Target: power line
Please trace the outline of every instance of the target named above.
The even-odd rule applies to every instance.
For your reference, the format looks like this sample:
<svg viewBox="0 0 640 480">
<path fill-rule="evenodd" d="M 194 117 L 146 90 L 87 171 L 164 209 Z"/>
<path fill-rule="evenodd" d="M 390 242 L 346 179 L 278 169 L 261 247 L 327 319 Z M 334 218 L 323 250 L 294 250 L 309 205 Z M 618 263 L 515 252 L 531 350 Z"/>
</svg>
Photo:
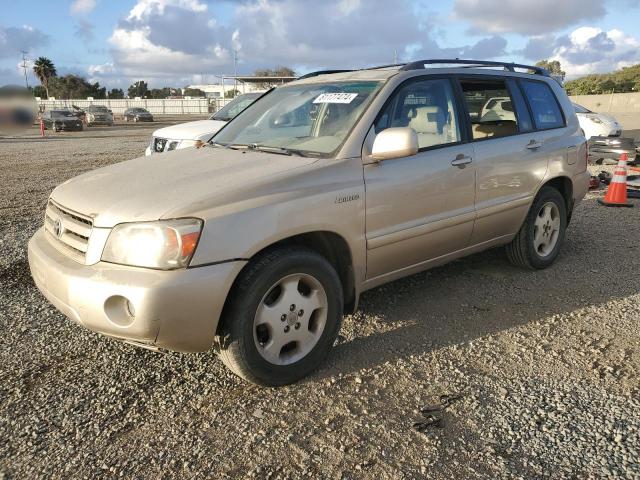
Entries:
<svg viewBox="0 0 640 480">
<path fill-rule="evenodd" d="M 22 59 L 23 61 L 21 67 L 23 68 L 25 80 L 26 88 L 28 89 L 29 87 L 27 71 L 27 61 L 26 54 L 29 52 L 22 50 L 21 51 L 22 55 Z"/>
</svg>

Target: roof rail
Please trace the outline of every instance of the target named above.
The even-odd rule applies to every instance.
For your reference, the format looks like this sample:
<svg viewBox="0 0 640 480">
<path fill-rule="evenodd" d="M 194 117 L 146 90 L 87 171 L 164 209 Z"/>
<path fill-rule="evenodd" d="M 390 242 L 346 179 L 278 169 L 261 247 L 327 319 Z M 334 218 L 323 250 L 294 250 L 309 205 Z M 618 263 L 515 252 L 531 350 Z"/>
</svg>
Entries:
<svg viewBox="0 0 640 480">
<path fill-rule="evenodd" d="M 299 80 L 317 76 L 327 74 L 331 74 L 340 73 L 351 72 L 355 70 L 345 69 L 336 69 L 334 70 L 321 70 L 313 72 L 308 73 L 297 78 L 296 80 Z"/>
<path fill-rule="evenodd" d="M 441 64 L 464 65 L 468 68 L 475 67 L 475 66 L 482 67 L 486 66 L 501 67 L 514 73 L 516 68 L 525 69 L 532 71 L 536 74 L 546 76 L 550 76 L 549 71 L 541 67 L 507 62 L 472 60 L 450 59 L 428 59 L 426 60 L 413 61 L 403 66 L 400 70 L 404 71 L 424 69 L 426 65 L 435 64 Z"/>
</svg>

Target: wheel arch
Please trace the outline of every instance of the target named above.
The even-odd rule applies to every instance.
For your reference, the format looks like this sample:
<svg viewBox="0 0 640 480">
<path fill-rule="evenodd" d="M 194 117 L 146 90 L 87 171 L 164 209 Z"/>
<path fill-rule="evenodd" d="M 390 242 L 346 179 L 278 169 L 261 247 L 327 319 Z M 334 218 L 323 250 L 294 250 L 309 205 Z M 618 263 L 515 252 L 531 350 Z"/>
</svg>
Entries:
<svg viewBox="0 0 640 480">
<path fill-rule="evenodd" d="M 246 264 L 237 274 L 229 290 L 223 309 L 223 316 L 233 292 L 241 275 L 255 258 L 273 249 L 290 246 L 291 247 L 299 246 L 309 248 L 324 257 L 335 269 L 340 279 L 344 298 L 344 313 L 353 313 L 357 307 L 357 301 L 355 273 L 352 253 L 348 243 L 344 237 L 334 232 L 321 230 L 307 232 L 294 235 L 278 240 L 261 249 L 251 256 Z M 219 335 L 222 322 L 218 322 L 216 334 Z"/>
<path fill-rule="evenodd" d="M 539 192 L 543 187 L 548 186 L 553 188 L 560 192 L 564 199 L 567 213 L 567 224 L 570 221 L 572 214 L 574 202 L 573 197 L 573 181 L 567 176 L 558 176 L 548 180 L 540 186 Z"/>
</svg>

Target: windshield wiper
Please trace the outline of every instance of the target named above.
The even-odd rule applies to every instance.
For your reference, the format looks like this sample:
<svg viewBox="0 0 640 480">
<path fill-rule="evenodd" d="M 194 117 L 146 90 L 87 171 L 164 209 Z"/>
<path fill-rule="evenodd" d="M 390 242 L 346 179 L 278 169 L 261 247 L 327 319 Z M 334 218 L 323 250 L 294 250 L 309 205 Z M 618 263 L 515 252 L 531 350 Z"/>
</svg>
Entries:
<svg viewBox="0 0 640 480">
<path fill-rule="evenodd" d="M 251 150 L 264 152 L 292 156 L 290 155 L 295 155 L 303 157 L 307 157 L 308 156 L 306 152 L 300 150 L 281 147 L 263 145 L 255 144 L 229 144 L 225 147 L 240 150 Z"/>
</svg>

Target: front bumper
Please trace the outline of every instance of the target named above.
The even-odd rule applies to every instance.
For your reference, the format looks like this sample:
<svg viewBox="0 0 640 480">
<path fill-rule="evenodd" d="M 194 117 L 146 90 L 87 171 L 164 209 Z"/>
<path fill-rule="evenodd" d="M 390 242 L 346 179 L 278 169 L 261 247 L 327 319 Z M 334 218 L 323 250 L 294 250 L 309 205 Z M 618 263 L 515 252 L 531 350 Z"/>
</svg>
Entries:
<svg viewBox="0 0 640 480">
<path fill-rule="evenodd" d="M 627 153 L 629 164 L 634 164 L 638 161 L 636 159 L 638 152 L 638 148 L 633 139 L 624 137 L 614 138 L 601 136 L 591 138 L 588 143 L 588 149 L 589 153 L 588 158 L 589 163 L 594 164 L 599 163 L 604 160 L 613 160 L 616 164 L 622 154 Z"/>
<path fill-rule="evenodd" d="M 185 352 L 205 351 L 211 347 L 224 303 L 233 281 L 245 262 L 231 262 L 182 270 L 164 271 L 122 266 L 101 262 L 94 265 L 83 265 L 62 254 L 50 244 L 44 229 L 39 229 L 29 242 L 28 255 L 31 273 L 37 286 L 46 298 L 59 310 L 73 321 L 91 330 L 109 336 L 154 347 Z M 126 299 L 133 308 L 127 308 Z"/>
<path fill-rule="evenodd" d="M 96 125 L 100 125 L 109 126 L 113 124 L 113 119 L 97 119 L 91 120 L 87 119 L 87 125 L 89 126 Z"/>
<path fill-rule="evenodd" d="M 63 123 L 56 122 L 55 125 L 56 128 L 61 131 L 82 131 L 83 127 L 82 123 L 71 122 Z M 53 125 L 52 123 L 51 128 L 53 128 L 54 124 Z"/>
</svg>

